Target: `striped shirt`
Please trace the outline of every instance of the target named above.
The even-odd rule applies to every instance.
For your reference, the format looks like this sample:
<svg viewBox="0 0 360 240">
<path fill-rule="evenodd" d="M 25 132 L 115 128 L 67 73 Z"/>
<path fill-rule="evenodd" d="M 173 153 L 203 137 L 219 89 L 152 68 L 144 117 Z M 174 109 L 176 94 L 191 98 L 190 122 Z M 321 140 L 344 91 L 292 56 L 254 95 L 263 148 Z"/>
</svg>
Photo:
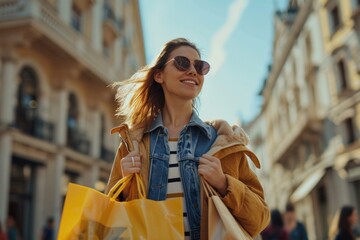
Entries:
<svg viewBox="0 0 360 240">
<path fill-rule="evenodd" d="M 177 139 L 169 139 L 170 156 L 169 163 L 168 185 L 167 186 L 167 198 L 182 197 L 183 201 L 183 208 L 184 212 L 183 213 L 184 221 L 185 239 L 190 239 L 190 230 L 188 222 L 186 205 L 185 201 L 183 188 L 181 180 L 180 173 L 179 165 L 177 157 L 177 143 L 178 143 Z"/>
</svg>

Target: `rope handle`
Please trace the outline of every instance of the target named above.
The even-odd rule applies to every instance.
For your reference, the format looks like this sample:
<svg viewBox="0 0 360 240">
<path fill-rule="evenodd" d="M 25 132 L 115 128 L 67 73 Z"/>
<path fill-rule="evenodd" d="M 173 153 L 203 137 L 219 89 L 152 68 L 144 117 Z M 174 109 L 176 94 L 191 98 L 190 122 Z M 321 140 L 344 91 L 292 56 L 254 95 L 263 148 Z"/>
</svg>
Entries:
<svg viewBox="0 0 360 240">
<path fill-rule="evenodd" d="M 135 177 L 135 179 L 137 187 L 137 191 L 140 199 L 144 199 L 146 198 L 146 194 L 144 184 L 142 178 L 140 174 L 136 173 L 137 174 L 132 174 L 122 178 L 112 187 L 107 196 L 114 200 L 116 199 L 131 182 L 134 177 Z"/>
</svg>

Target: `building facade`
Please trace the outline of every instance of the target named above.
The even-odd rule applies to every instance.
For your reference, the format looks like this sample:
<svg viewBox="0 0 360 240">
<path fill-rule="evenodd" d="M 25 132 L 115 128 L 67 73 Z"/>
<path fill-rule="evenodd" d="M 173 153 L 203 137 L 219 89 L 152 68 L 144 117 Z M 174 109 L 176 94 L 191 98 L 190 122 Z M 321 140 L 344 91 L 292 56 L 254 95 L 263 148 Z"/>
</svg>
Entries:
<svg viewBox="0 0 360 240">
<path fill-rule="evenodd" d="M 144 47 L 138 0 L 6 0 L 0 2 L 0 221 L 4 226 L 9 215 L 14 218 L 23 239 L 37 239 L 48 217 L 53 217 L 58 227 L 68 182 L 73 182 L 92 187 L 102 192 L 107 181 L 118 142 L 117 137 L 110 135 L 110 129 L 119 124 L 114 115 L 116 107 L 114 100 L 115 92 L 108 86 L 114 82 L 126 79 L 141 66 L 145 65 Z"/>
<path fill-rule="evenodd" d="M 360 174 L 359 167 L 359 138 L 360 118 L 358 113 L 359 77 L 359 33 L 358 18 L 360 1 L 346 0 L 342 1 L 332 0 L 290 0 L 287 9 L 277 12 L 274 17 L 274 25 L 275 31 L 273 47 L 273 63 L 262 89 L 263 104 L 259 119 L 265 122 L 265 134 L 262 155 L 266 155 L 266 177 L 262 182 L 268 181 L 269 190 L 265 191 L 267 200 L 271 208 L 283 210 L 288 202 L 292 202 L 295 206 L 299 219 L 305 223 L 309 234 L 309 239 L 327 239 L 330 225 L 337 210 L 344 204 L 351 204 L 359 209 Z"/>
</svg>

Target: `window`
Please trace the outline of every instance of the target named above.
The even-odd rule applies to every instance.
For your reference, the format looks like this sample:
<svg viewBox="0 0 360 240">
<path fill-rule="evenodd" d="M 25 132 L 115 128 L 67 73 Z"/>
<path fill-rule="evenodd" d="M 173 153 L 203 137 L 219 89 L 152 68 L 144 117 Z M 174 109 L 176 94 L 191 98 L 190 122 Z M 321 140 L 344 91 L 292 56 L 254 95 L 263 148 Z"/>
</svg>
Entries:
<svg viewBox="0 0 360 240">
<path fill-rule="evenodd" d="M 76 146 L 78 138 L 78 118 L 79 114 L 78 103 L 76 96 L 72 93 L 70 93 L 68 100 L 68 107 L 67 128 L 67 142 L 68 146 L 72 147 Z"/>
<path fill-rule="evenodd" d="M 20 75 L 20 84 L 18 90 L 17 96 L 16 117 L 15 123 L 18 128 L 24 132 L 31 135 L 35 135 L 35 128 L 36 120 L 38 113 L 38 80 L 36 72 L 30 67 L 26 66 L 21 70 Z"/>
<path fill-rule="evenodd" d="M 344 120 L 343 125 L 343 141 L 346 146 L 347 146 L 355 142 L 355 132 L 353 120 L 352 118 L 348 118 Z"/>
<path fill-rule="evenodd" d="M 339 6 L 336 4 L 334 4 L 333 7 L 328 9 L 329 19 L 329 23 L 330 35 L 332 35 L 337 31 L 340 26 L 341 21 L 340 12 Z"/>
<path fill-rule="evenodd" d="M 71 20 L 71 24 L 73 28 L 79 32 L 82 32 L 82 14 L 80 9 L 75 5 L 72 6 Z"/>
<path fill-rule="evenodd" d="M 339 60 L 336 66 L 337 74 L 336 73 L 337 79 L 337 83 L 338 91 L 341 92 L 346 89 L 348 88 L 347 77 L 345 61 L 342 59 L 340 60 Z"/>
</svg>

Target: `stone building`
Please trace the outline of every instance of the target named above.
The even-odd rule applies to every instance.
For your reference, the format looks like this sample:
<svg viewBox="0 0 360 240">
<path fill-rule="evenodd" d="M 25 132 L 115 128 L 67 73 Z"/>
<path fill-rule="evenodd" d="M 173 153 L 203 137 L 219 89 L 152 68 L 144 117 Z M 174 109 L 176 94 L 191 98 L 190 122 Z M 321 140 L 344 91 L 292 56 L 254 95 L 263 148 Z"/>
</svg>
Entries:
<svg viewBox="0 0 360 240">
<path fill-rule="evenodd" d="M 259 119 L 265 124 L 264 143 L 258 142 L 254 148 L 261 147 L 267 166 L 259 177 L 266 176 L 262 181 L 267 183 L 266 198 L 271 208 L 283 210 L 287 202 L 292 202 L 295 206 L 298 216 L 306 225 L 310 239 L 327 239 L 329 227 L 337 210 L 344 204 L 350 204 L 360 209 L 360 190 L 359 181 L 360 177 L 359 142 L 360 137 L 359 90 L 359 17 L 360 2 L 349 0 L 340 1 L 332 0 L 290 0 L 287 9 L 275 13 L 274 20 L 275 35 L 274 33 L 272 66 L 262 89 L 263 104 L 260 115 L 248 127 L 258 126 Z"/>
<path fill-rule="evenodd" d="M 58 226 L 68 181 L 90 186 L 103 192 L 108 176 L 118 142 L 118 138 L 110 135 L 110 129 L 120 123 L 114 117 L 116 106 L 114 99 L 114 91 L 108 87 L 112 83 L 129 77 L 139 67 L 145 64 L 144 46 L 138 0 L 6 0 L 0 2 L 0 221 L 4 224 L 8 216 L 14 217 L 23 239 L 38 239 L 40 232 L 48 217 L 54 217 Z"/>
</svg>

